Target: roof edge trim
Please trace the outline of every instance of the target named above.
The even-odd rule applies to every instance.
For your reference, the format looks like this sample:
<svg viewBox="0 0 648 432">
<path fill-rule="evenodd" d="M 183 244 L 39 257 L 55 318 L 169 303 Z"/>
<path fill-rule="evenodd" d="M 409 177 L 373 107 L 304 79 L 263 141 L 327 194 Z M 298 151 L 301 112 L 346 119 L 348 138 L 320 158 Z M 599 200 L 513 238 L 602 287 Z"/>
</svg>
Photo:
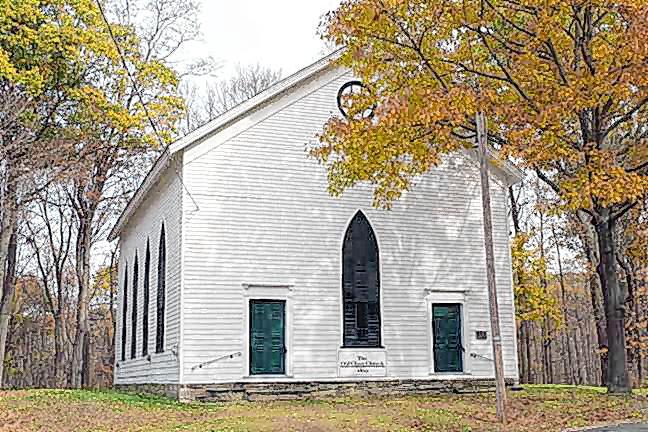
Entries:
<svg viewBox="0 0 648 432">
<path fill-rule="evenodd" d="M 145 198 L 148 192 L 160 177 L 163 171 L 168 165 L 171 159 L 171 154 L 167 146 L 158 158 L 128 203 L 126 207 L 111 230 L 108 236 L 108 241 L 113 242 L 121 232 L 129 219 Z"/>
<path fill-rule="evenodd" d="M 143 200 L 153 184 L 157 182 L 163 170 L 174 154 L 203 139 L 248 113 L 260 105 L 277 96 L 296 85 L 327 68 L 341 56 L 344 48 L 340 48 L 335 51 L 291 75 L 279 81 L 255 96 L 245 101 L 203 125 L 166 147 L 147 174 L 140 186 L 132 197 L 109 233 L 108 240 L 113 241 L 118 237 L 128 220 L 137 209 Z"/>
</svg>

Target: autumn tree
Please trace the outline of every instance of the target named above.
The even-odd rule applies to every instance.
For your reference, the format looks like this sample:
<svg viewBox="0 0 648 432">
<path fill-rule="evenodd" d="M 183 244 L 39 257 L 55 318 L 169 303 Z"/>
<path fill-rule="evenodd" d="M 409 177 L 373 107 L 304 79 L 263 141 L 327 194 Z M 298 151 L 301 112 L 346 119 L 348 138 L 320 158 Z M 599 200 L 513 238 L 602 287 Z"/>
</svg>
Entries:
<svg viewBox="0 0 648 432">
<path fill-rule="evenodd" d="M 25 241 L 31 254 L 42 292 L 45 311 L 52 319 L 54 330 L 54 366 L 53 370 L 54 384 L 58 387 L 65 387 L 67 383 L 68 347 L 66 333 L 69 326 L 68 314 L 72 289 L 75 285 L 71 278 L 73 266 L 71 255 L 75 230 L 70 206 L 64 191 L 60 185 L 53 185 L 44 190 L 29 207 L 23 225 L 26 232 Z"/>
<path fill-rule="evenodd" d="M 529 246 L 529 239 L 527 234 L 521 234 L 513 239 L 512 246 L 512 262 L 515 280 L 515 289 L 516 312 L 519 321 L 542 321 L 547 317 L 558 318 L 558 313 L 556 301 L 547 291 L 548 285 L 542 282 L 547 273 L 547 259 L 542 257 L 538 247 Z"/>
<path fill-rule="evenodd" d="M 3 358 L 15 278 L 9 276 L 15 262 L 11 240 L 20 226 L 26 225 L 28 241 L 22 244 L 35 252 L 32 272 L 41 283 L 48 314 L 62 320 L 60 280 L 69 276 L 67 268 L 73 266 L 76 280 L 65 288 L 66 296 L 72 288 L 76 298 L 76 316 L 54 324 L 55 333 L 69 324 L 73 326 L 73 351 L 64 366 L 71 367 L 71 385 L 79 386 L 83 378 L 83 358 L 87 355 L 89 322 L 98 310 L 91 304 L 92 292 L 91 256 L 93 244 L 105 237 L 106 231 L 154 159 L 157 151 L 172 138 L 184 104 L 177 90 L 179 75 L 209 70 L 209 61 L 201 59 L 191 64 L 177 61 L 176 53 L 199 34 L 197 1 L 168 0 L 80 0 L 0 1 L 0 179 L 0 279 L 5 281 L 0 287 L 0 358 Z M 61 343 L 55 345 L 59 386 L 65 381 Z M 57 204 L 53 206 L 52 193 L 57 194 Z M 62 236 L 57 230 L 62 227 L 66 230 Z"/>
<path fill-rule="evenodd" d="M 597 274 L 602 288 L 607 325 L 608 353 L 607 387 L 610 392 L 630 392 L 626 361 L 624 304 L 626 293 L 619 281 L 615 232 L 618 220 L 635 207 L 648 191 L 648 46 L 648 3 L 636 0 L 598 2 L 591 0 L 466 0 L 447 2 L 423 0 L 344 0 L 338 9 L 323 18 L 322 37 L 346 48 L 338 63 L 351 68 L 366 86 L 366 92 L 353 96 L 350 119 L 333 118 L 328 122 L 312 154 L 328 167 L 330 192 L 337 194 L 359 182 L 368 182 L 374 186 L 375 205 L 388 206 L 412 185 L 413 180 L 433 168 L 447 154 L 472 145 L 475 138 L 475 112 L 484 111 L 489 119 L 489 143 L 507 156 L 534 171 L 559 196 L 559 208 L 581 213 L 583 223 L 591 229 L 598 253 Z M 373 107 L 373 116 L 361 115 Z"/>
<path fill-rule="evenodd" d="M 14 288 L 11 278 L 4 277 L 11 264 L 10 240 L 16 233 L 22 211 L 29 202 L 67 167 L 66 153 L 74 142 L 61 132 L 78 101 L 75 92 L 79 87 L 90 60 L 105 55 L 109 42 L 100 30 L 102 23 L 92 0 L 0 0 L 0 275 L 0 359 L 4 358 L 5 346 Z M 3 362 L 0 361 L 0 385 L 2 382 Z"/>
<path fill-rule="evenodd" d="M 92 342 L 87 344 L 91 347 L 88 357 L 89 365 L 84 368 L 87 377 L 84 381 L 84 385 L 89 385 L 93 387 L 112 383 L 115 360 L 115 341 L 116 319 L 115 315 L 117 307 L 116 303 L 118 288 L 117 265 L 117 249 L 116 244 L 107 257 L 107 262 L 98 269 L 94 276 L 89 317 L 93 323 L 90 335 Z"/>
<path fill-rule="evenodd" d="M 648 358 L 648 198 L 643 204 L 632 209 L 624 218 L 620 220 L 618 237 L 619 241 L 619 253 L 617 259 L 622 272 L 621 274 L 628 293 L 626 304 L 626 329 L 628 341 L 628 362 L 637 386 L 645 385 L 646 379 L 646 358 Z"/>
<path fill-rule="evenodd" d="M 165 0 L 115 2 L 115 10 L 98 7 L 97 12 L 105 20 L 102 32 L 109 36 L 114 55 L 94 62 L 95 74 L 78 92 L 81 103 L 71 120 L 69 130 L 77 142 L 71 155 L 77 167 L 68 180 L 68 196 L 76 218 L 75 260 L 78 290 L 76 329 L 71 366 L 71 385 L 78 388 L 83 384 L 84 350 L 89 332 L 89 310 L 91 295 L 91 256 L 94 243 L 105 235 L 105 230 L 133 190 L 133 181 L 142 177 L 141 166 L 147 166 L 155 151 L 168 143 L 174 136 L 175 126 L 182 113 L 184 104 L 178 92 L 178 74 L 169 64 L 170 57 L 196 34 L 195 18 L 198 11 L 194 2 L 177 2 Z"/>
<path fill-rule="evenodd" d="M 5 382 L 9 387 L 48 387 L 52 385 L 53 370 L 52 351 L 50 350 L 51 340 L 47 336 L 52 330 L 48 316 L 43 313 L 44 307 L 38 280 L 32 277 L 16 277 L 16 291 L 12 304 L 12 318 L 8 340 L 9 349 L 5 359 L 5 365 L 6 369 Z"/>
</svg>

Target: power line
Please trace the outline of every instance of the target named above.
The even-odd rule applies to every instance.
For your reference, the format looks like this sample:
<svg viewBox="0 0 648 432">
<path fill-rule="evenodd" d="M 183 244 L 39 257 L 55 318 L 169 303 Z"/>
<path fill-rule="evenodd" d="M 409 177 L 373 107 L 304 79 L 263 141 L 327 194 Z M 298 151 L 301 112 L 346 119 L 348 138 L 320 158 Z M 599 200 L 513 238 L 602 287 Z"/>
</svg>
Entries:
<svg viewBox="0 0 648 432">
<path fill-rule="evenodd" d="M 106 25 L 108 32 L 119 55 L 123 66 L 134 89 L 142 105 L 146 116 L 152 129 L 162 148 L 166 147 L 157 130 L 157 128 L 150 115 L 148 110 L 147 105 L 131 72 L 122 50 L 113 33 L 112 28 L 105 14 L 102 6 L 99 0 L 95 0 L 103 20 Z"/>
<path fill-rule="evenodd" d="M 141 103 L 146 117 L 161 148 L 166 149 L 168 148 L 161 137 L 153 120 L 149 113 L 148 108 L 137 83 L 129 68 L 124 54 L 112 30 L 112 28 L 107 18 L 100 0 L 95 0 L 96 3 L 103 20 L 106 26 L 110 37 L 119 55 L 122 65 L 128 76 L 129 80 Z M 174 172 L 196 208 L 196 212 L 200 209 L 197 202 L 185 184 L 182 178 L 175 168 Z"/>
</svg>

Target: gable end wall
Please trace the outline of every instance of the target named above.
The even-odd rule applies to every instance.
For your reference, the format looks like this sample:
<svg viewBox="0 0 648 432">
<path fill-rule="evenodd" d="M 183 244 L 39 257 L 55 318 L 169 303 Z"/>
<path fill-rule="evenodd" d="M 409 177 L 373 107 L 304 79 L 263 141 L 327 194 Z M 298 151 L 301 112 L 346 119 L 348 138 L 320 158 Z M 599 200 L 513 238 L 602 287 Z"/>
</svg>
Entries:
<svg viewBox="0 0 648 432">
<path fill-rule="evenodd" d="M 362 209 L 371 223 L 379 242 L 381 265 L 382 338 L 387 351 L 389 377 L 430 378 L 431 336 L 428 301 L 453 303 L 458 291 L 464 293 L 467 319 L 464 344 L 475 357 L 466 356 L 470 376 L 481 378 L 493 376 L 490 341 L 475 340 L 475 330 L 485 330 L 490 334 L 478 168 L 476 162 L 466 155 L 456 155 L 424 177 L 389 211 L 373 209 L 370 189 L 360 185 L 337 199 L 327 195 L 326 171 L 304 153 L 306 144 L 313 141 L 330 115 L 338 115 L 335 99 L 341 85 L 352 78 L 337 71 L 323 73 L 223 132 L 185 150 L 183 171 L 186 187 L 198 205 L 198 211 L 184 194 L 182 384 L 237 381 L 248 378 L 246 284 L 281 287 L 290 286 L 291 305 L 288 379 L 329 380 L 338 378 L 337 357 L 341 341 L 341 249 L 344 232 L 355 212 Z M 492 183 L 496 263 L 506 376 L 517 379 L 517 361 L 507 213 L 506 186 L 496 178 Z M 197 366 L 218 357 L 225 358 L 202 368 Z"/>
</svg>

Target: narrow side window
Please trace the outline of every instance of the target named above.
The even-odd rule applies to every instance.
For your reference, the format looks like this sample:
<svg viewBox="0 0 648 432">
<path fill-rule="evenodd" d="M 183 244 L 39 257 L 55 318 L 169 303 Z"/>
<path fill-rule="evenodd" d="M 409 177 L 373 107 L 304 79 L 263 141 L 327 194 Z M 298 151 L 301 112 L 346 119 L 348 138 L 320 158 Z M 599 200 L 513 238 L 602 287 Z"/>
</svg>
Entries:
<svg viewBox="0 0 648 432">
<path fill-rule="evenodd" d="M 128 300 L 128 263 L 125 261 L 124 270 L 123 295 L 122 296 L 122 308 L 121 339 L 121 360 L 124 361 L 126 360 L 127 329 L 127 322 Z"/>
<path fill-rule="evenodd" d="M 165 234 L 165 228 L 163 223 L 162 225 L 160 235 L 158 251 L 157 285 L 157 299 L 156 346 L 156 353 L 160 353 L 164 351 L 165 314 L 166 280 L 166 257 Z"/>
<path fill-rule="evenodd" d="M 131 321 L 131 357 L 132 359 L 136 358 L 137 332 L 137 326 L 138 292 L 138 255 L 136 250 L 135 255 L 135 259 L 133 271 L 133 290 L 132 288 L 133 295 Z"/>
<path fill-rule="evenodd" d="M 142 328 L 142 356 L 148 356 L 149 323 L 149 310 L 150 288 L 150 252 L 149 241 L 147 238 L 144 273 L 143 288 L 143 305 Z"/>
</svg>

